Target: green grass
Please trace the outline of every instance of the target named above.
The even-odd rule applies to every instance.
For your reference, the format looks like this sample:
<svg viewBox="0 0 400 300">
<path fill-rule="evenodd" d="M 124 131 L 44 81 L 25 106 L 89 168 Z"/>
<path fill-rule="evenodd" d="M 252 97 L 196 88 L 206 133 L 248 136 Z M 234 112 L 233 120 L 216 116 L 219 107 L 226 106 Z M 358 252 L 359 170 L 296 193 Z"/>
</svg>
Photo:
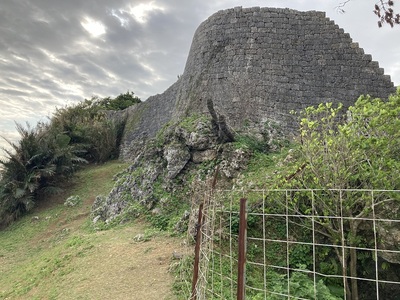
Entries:
<svg viewBox="0 0 400 300">
<path fill-rule="evenodd" d="M 173 277 L 168 271 L 174 249 L 179 251 L 180 240 L 171 237 L 166 233 L 149 227 L 143 218 L 135 221 L 116 225 L 104 231 L 96 231 L 89 218 L 91 205 L 98 194 L 107 195 L 113 187 L 114 183 L 112 179 L 114 175 L 124 170 L 128 165 L 117 161 L 113 161 L 100 165 L 91 165 L 75 174 L 73 179 L 64 184 L 63 194 L 41 198 L 36 208 L 0 233 L 0 299 L 110 299 L 110 290 L 115 299 L 129 299 L 134 295 L 139 299 L 176 299 L 172 294 Z M 82 200 L 82 204 L 74 207 L 64 207 L 64 201 L 71 195 L 78 195 Z M 137 243 L 133 238 L 139 234 L 145 237 Z M 147 288 L 150 281 L 154 289 Z"/>
<path fill-rule="evenodd" d="M 22 297 L 35 289 L 50 282 L 52 287 L 45 293 L 41 295 L 45 298 L 55 299 L 58 285 L 62 283 L 65 276 L 74 271 L 74 261 L 78 260 L 92 251 L 97 236 L 90 233 L 87 217 L 94 198 L 99 194 L 107 194 L 113 186 L 112 176 L 128 165 L 114 161 L 98 166 L 90 166 L 77 173 L 73 180 L 68 183 L 69 188 L 59 195 L 54 195 L 50 197 L 42 197 L 37 208 L 14 223 L 0 233 L 0 299 Z M 62 202 L 71 195 L 78 195 L 84 200 L 82 205 L 77 207 L 65 207 Z"/>
<path fill-rule="evenodd" d="M 286 147 L 274 152 L 254 152 L 249 162 L 247 169 L 243 171 L 241 175 L 242 179 L 242 186 L 249 190 L 254 189 L 270 189 L 277 188 L 278 183 L 277 178 L 280 178 L 277 175 L 285 176 L 290 170 L 287 166 L 282 164 L 285 159 L 290 157 L 291 147 Z M 249 199 L 250 203 L 253 200 Z"/>
</svg>

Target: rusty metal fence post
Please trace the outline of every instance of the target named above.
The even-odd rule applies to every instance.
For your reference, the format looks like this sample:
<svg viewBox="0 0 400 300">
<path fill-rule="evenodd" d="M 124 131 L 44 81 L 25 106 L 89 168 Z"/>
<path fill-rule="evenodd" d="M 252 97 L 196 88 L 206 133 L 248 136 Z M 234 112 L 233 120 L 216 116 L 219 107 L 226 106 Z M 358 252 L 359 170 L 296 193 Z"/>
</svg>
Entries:
<svg viewBox="0 0 400 300">
<path fill-rule="evenodd" d="M 240 202 L 239 225 L 239 238 L 238 261 L 238 269 L 237 296 L 237 300 L 245 300 L 245 275 L 246 255 L 246 251 L 247 229 L 247 216 L 246 205 L 247 199 L 241 197 Z"/>
<path fill-rule="evenodd" d="M 199 207 L 198 220 L 196 227 L 197 227 L 196 238 L 195 253 L 195 257 L 193 274 L 192 287 L 191 300 L 196 300 L 196 287 L 198 279 L 199 265 L 199 256 L 201 240 L 201 233 L 202 219 L 203 203 L 201 203 Z"/>
</svg>

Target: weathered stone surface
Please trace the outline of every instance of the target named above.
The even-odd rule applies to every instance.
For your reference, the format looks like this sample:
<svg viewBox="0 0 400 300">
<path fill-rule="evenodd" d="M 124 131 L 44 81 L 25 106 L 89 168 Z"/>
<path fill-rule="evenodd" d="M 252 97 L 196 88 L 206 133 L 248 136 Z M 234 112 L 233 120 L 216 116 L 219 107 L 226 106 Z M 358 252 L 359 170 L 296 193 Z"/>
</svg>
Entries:
<svg viewBox="0 0 400 300">
<path fill-rule="evenodd" d="M 200 163 L 208 161 L 214 160 L 217 156 L 216 150 L 212 149 L 207 149 L 209 150 L 199 151 L 193 151 L 192 154 L 192 161 L 195 163 Z"/>
<path fill-rule="evenodd" d="M 199 132 L 191 132 L 187 139 L 187 144 L 190 148 L 198 150 L 205 150 L 209 148 L 211 143 L 209 138 Z"/>
<path fill-rule="evenodd" d="M 377 228 L 380 243 L 379 248 L 389 251 L 380 251 L 378 255 L 388 262 L 393 263 L 400 264 L 400 254 L 398 253 L 400 242 L 400 224 L 397 222 L 387 222 L 383 227 L 381 223 Z M 393 251 L 395 252 L 390 252 L 390 250 Z"/>
<path fill-rule="evenodd" d="M 82 203 L 82 199 L 78 195 L 75 195 L 68 197 L 64 203 L 64 207 L 65 206 L 73 207 L 81 204 Z"/>
<path fill-rule="evenodd" d="M 119 197 L 117 201 L 115 201 L 116 199 L 112 197 L 97 196 L 92 206 L 91 213 L 92 220 L 94 224 L 101 220 L 107 223 L 111 221 L 121 214 L 121 213 L 127 205 L 127 201 L 123 200 Z M 121 189 L 118 186 L 117 189 Z"/>
<path fill-rule="evenodd" d="M 367 54 L 341 29 L 322 12 L 302 12 L 288 9 L 270 8 L 244 8 L 239 7 L 217 12 L 201 24 L 195 33 L 184 72 L 177 82 L 162 94 L 153 96 L 127 111 L 127 125 L 124 133 L 121 154 L 122 159 L 134 159 L 146 140 L 153 137 L 168 122 L 195 113 L 210 115 L 206 103 L 211 99 L 217 114 L 224 117 L 227 125 L 235 132 L 240 132 L 246 127 L 262 128 L 266 122 L 273 122 L 280 125 L 287 134 L 295 132 L 297 125 L 295 118 L 288 112 L 324 102 L 343 102 L 345 107 L 352 104 L 362 94 L 385 98 L 395 90 L 389 76 L 384 75 L 383 69 Z M 205 141 L 196 140 L 196 146 L 205 149 Z"/>
<path fill-rule="evenodd" d="M 251 155 L 245 151 L 241 149 L 233 149 L 232 147 L 228 147 L 223 150 L 221 161 L 219 165 L 219 169 L 220 173 L 224 174 L 228 178 L 233 178 L 237 176 L 243 169 L 246 165 Z"/>
<path fill-rule="evenodd" d="M 189 211 L 185 211 L 182 216 L 180 220 L 176 223 L 174 230 L 179 233 L 183 233 L 188 229 L 188 225 L 189 221 L 190 213 Z"/>
<path fill-rule="evenodd" d="M 185 166 L 189 160 L 191 156 L 189 151 L 186 146 L 179 144 L 173 144 L 165 147 L 164 152 L 164 157 L 167 161 L 167 172 L 168 170 L 167 176 L 170 180 L 176 177 Z"/>
<path fill-rule="evenodd" d="M 92 216 L 93 223 L 100 221 L 108 223 L 122 215 L 121 221 L 126 219 L 135 218 L 145 209 L 157 217 L 170 210 L 172 195 L 177 194 L 184 197 L 183 201 L 187 200 L 187 204 L 197 197 L 204 199 L 204 181 L 208 181 L 213 177 L 215 164 L 221 161 L 221 173 L 227 178 L 232 178 L 245 168 L 249 157 L 247 152 L 236 149 L 232 143 L 224 144 L 218 144 L 218 133 L 212 130 L 212 122 L 203 118 L 189 118 L 163 129 L 163 136 L 146 144 L 136 156 L 132 165 L 123 172 L 119 173 L 115 178 L 116 182 L 115 186 L 107 197 L 97 197 L 92 209 Z M 175 231 L 183 232 L 189 223 L 188 212 L 184 212 L 181 220 L 174 225 Z M 200 169 L 194 165 L 206 162 Z M 193 181 L 195 177 L 199 179 Z"/>
</svg>

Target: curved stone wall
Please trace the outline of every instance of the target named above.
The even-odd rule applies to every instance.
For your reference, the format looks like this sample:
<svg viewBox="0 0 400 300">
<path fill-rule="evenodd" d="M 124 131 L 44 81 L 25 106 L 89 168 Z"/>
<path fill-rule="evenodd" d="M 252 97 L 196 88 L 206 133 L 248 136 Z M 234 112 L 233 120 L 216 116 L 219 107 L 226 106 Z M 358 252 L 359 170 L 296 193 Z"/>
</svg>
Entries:
<svg viewBox="0 0 400 300">
<path fill-rule="evenodd" d="M 379 97 L 386 97 L 395 90 L 389 76 L 385 76 L 382 68 L 351 39 L 349 35 L 332 22 L 321 12 L 303 12 L 287 9 L 265 8 L 238 8 L 217 12 L 199 26 L 195 34 L 185 69 L 179 101 L 176 112 L 181 113 L 185 110 L 191 111 L 205 105 L 199 99 L 210 97 L 214 99 L 214 104 L 220 112 L 228 117 L 230 125 L 238 129 L 244 120 L 262 121 L 267 118 L 271 118 L 291 130 L 296 128 L 287 112 L 323 102 L 343 102 L 346 106 L 351 104 L 362 94 L 368 94 Z"/>
<path fill-rule="evenodd" d="M 245 8 L 238 7 L 217 12 L 201 24 L 195 33 L 184 72 L 180 79 L 163 94 L 151 97 L 141 105 L 152 107 L 142 112 L 141 119 L 152 118 L 149 124 L 137 126 L 125 137 L 125 148 L 141 133 L 151 138 L 160 127 L 172 118 L 177 119 L 194 112 L 207 113 L 207 99 L 212 99 L 216 111 L 226 117 L 228 125 L 236 131 L 241 131 L 244 125 L 257 127 L 268 121 L 273 121 L 281 125 L 285 131 L 292 132 L 297 129 L 296 121 L 288 112 L 324 102 L 341 102 L 348 107 L 362 94 L 385 98 L 395 90 L 392 82 L 371 56 L 367 54 L 341 29 L 323 13 L 314 11 L 302 12 L 288 9 L 268 8 Z"/>
</svg>

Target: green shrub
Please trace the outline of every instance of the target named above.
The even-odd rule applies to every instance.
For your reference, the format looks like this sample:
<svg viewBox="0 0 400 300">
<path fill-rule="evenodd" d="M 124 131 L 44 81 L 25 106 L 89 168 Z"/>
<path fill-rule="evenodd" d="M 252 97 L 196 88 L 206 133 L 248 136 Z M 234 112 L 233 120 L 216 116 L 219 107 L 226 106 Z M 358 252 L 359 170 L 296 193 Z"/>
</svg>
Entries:
<svg viewBox="0 0 400 300">
<path fill-rule="evenodd" d="M 290 276 L 289 280 L 287 280 L 287 276 L 273 272 L 269 272 L 267 281 L 269 286 L 266 293 L 266 299 L 265 297 L 264 293 L 259 293 L 253 296 L 250 296 L 249 299 L 256 300 L 267 299 L 268 300 L 275 300 L 282 299 L 282 295 L 290 295 L 290 298 L 314 299 L 319 300 L 338 300 L 342 299 L 332 294 L 329 289 L 321 279 L 318 280 L 315 285 L 313 279 L 303 272 L 293 272 Z"/>
<path fill-rule="evenodd" d="M 73 106 L 57 109 L 49 123 L 38 123 L 36 127 L 32 128 L 27 124 L 26 128 L 17 123 L 17 130 L 20 135 L 20 141 L 16 143 L 7 141 L 13 150 L 3 149 L 7 157 L 0 161 L 3 169 L 0 175 L 0 225 L 5 225 L 23 213 L 30 210 L 34 205 L 38 191 L 56 191 L 57 183 L 64 177 L 71 176 L 81 164 L 88 161 L 103 162 L 118 156 L 118 150 L 124 126 L 124 120 L 115 121 L 108 119 L 105 110 L 121 110 L 127 107 L 142 102 L 129 91 L 125 94 L 121 94 L 114 99 L 108 98 L 100 99 L 95 97 L 90 100 L 86 100 Z"/>
<path fill-rule="evenodd" d="M 61 177 L 70 175 L 76 168 L 78 164 L 86 161 L 78 156 L 79 151 L 72 145 L 70 145 L 70 138 L 62 133 L 57 134 L 51 130 L 49 125 L 45 124 L 38 124 L 36 128 L 31 128 L 28 124 L 26 129 L 21 125 L 17 123 L 17 129 L 21 137 L 19 143 L 13 143 L 8 141 L 13 150 L 4 150 L 7 156 L 6 159 L 0 160 L 0 163 L 3 167 L 0 185 L 3 187 L 0 190 L 0 216 L 2 221 L 7 223 L 21 214 L 30 210 L 34 207 L 36 194 L 43 189 L 54 187 L 56 179 Z"/>
</svg>

